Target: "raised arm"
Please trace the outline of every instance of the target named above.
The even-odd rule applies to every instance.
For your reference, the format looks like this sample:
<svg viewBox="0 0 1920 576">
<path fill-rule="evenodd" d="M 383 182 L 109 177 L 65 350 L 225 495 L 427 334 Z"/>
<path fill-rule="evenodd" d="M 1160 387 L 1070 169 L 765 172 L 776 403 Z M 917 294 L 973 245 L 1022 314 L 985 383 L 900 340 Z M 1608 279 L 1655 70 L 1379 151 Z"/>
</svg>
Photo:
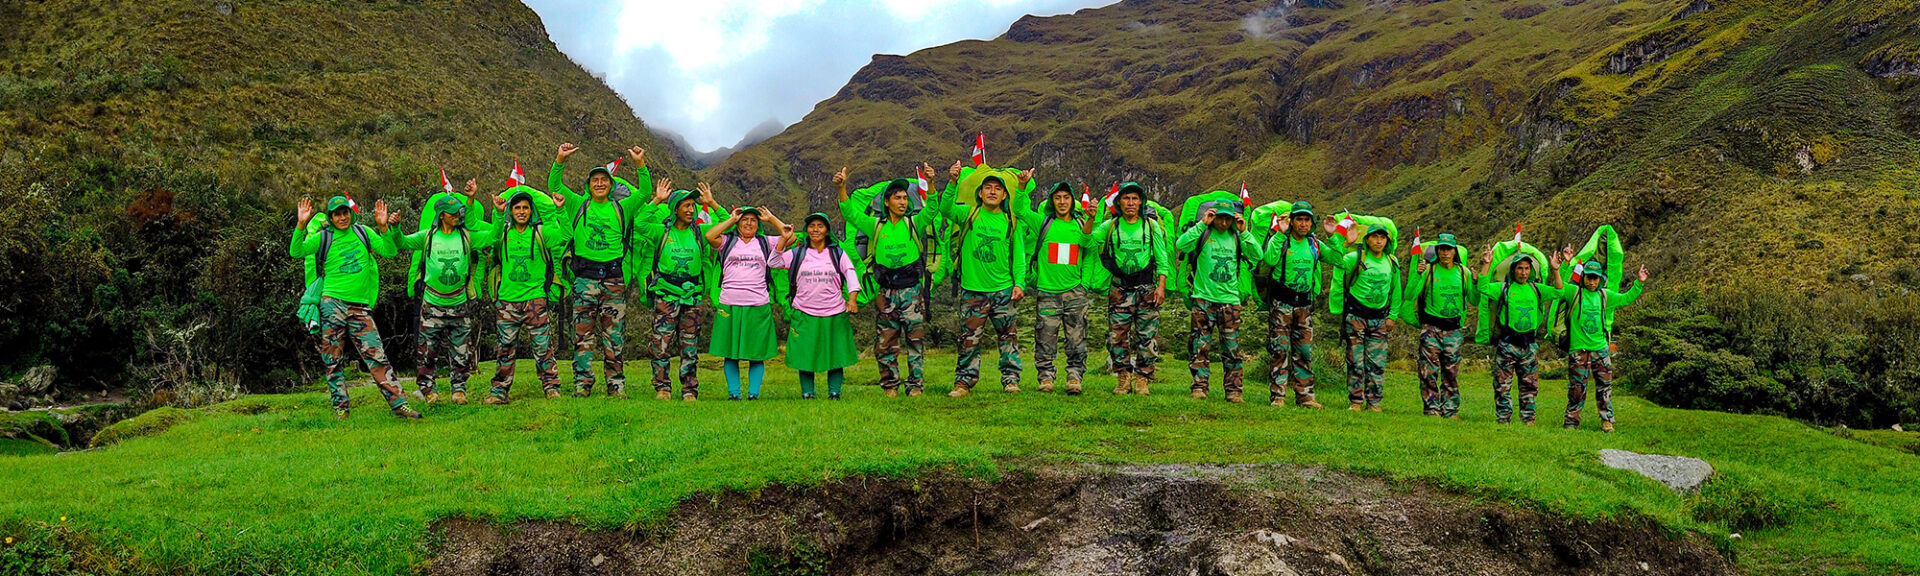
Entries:
<svg viewBox="0 0 1920 576">
<path fill-rule="evenodd" d="M 654 188 L 654 183 L 649 168 L 644 162 L 645 150 L 635 145 L 626 151 L 629 159 L 635 167 L 636 171 L 635 181 L 629 182 L 615 178 L 617 182 L 627 185 L 632 192 L 625 198 L 620 201 L 623 209 L 630 213 L 636 211 L 642 204 L 649 203 L 639 197 L 646 191 Z"/>
<path fill-rule="evenodd" d="M 716 251 L 721 249 L 724 245 L 724 231 L 735 225 L 741 217 L 740 209 L 735 208 L 726 219 L 710 227 L 704 232 L 703 236 Z"/>
<path fill-rule="evenodd" d="M 584 201 L 586 197 L 576 193 L 566 186 L 563 181 L 564 164 L 571 155 L 578 152 L 578 148 L 570 143 L 562 143 L 557 151 L 555 161 L 550 170 L 548 184 L 550 192 L 563 196 L 568 203 Z"/>
</svg>

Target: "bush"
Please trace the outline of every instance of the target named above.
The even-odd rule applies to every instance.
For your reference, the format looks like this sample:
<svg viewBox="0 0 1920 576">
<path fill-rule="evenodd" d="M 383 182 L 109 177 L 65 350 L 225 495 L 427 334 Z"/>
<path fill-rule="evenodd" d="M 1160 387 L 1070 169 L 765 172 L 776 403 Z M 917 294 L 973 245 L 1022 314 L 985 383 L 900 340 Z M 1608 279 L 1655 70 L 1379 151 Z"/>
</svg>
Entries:
<svg viewBox="0 0 1920 576">
<path fill-rule="evenodd" d="M 197 412 L 167 406 L 154 409 L 135 417 L 113 424 L 95 435 L 89 446 L 96 448 L 110 445 L 127 439 L 158 434 L 178 424 L 191 420 L 197 416 Z"/>
</svg>

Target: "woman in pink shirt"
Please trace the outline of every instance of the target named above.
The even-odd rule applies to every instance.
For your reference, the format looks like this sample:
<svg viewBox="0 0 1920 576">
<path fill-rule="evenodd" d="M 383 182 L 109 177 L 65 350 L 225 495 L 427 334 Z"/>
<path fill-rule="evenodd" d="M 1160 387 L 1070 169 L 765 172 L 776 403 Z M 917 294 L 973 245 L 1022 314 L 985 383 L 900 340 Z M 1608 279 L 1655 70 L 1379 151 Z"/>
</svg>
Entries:
<svg viewBox="0 0 1920 576">
<path fill-rule="evenodd" d="M 778 354 L 775 326 L 771 302 L 771 262 L 778 259 L 778 246 L 792 244 L 792 232 L 776 217 L 751 206 L 743 206 L 734 210 L 729 218 L 709 228 L 705 233 L 705 239 L 712 244 L 720 264 L 719 288 L 714 307 L 716 314 L 708 353 L 722 358 L 730 400 L 740 400 L 742 391 L 738 362 L 749 362 L 746 399 L 757 400 L 764 374 L 764 361 Z M 759 233 L 763 216 L 778 237 L 773 239 Z"/>
<path fill-rule="evenodd" d="M 844 381 L 844 368 L 857 362 L 857 351 L 849 314 L 858 313 L 857 294 L 861 284 L 851 260 L 831 237 L 828 217 L 822 213 L 813 213 L 805 218 L 806 243 L 776 257 L 773 266 L 788 270 L 792 292 L 787 358 L 788 364 L 799 371 L 803 399 L 815 398 L 815 373 L 827 371 L 829 399 L 839 400 Z"/>
</svg>

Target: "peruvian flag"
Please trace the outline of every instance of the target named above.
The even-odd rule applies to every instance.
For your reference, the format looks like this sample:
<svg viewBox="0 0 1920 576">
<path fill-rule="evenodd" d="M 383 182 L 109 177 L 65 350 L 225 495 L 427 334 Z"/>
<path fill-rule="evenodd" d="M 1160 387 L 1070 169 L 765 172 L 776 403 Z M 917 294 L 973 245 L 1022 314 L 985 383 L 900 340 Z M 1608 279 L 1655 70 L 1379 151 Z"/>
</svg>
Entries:
<svg viewBox="0 0 1920 576">
<path fill-rule="evenodd" d="M 1343 236 L 1347 234 L 1354 226 L 1355 222 L 1350 213 L 1343 213 L 1341 219 L 1336 226 L 1334 233 Z"/>
<path fill-rule="evenodd" d="M 1239 194 L 1240 199 L 1243 207 L 1251 207 L 1251 199 L 1249 190 L 1245 182 L 1243 181 Z"/>
<path fill-rule="evenodd" d="M 509 188 L 526 185 L 527 180 L 523 170 L 516 157 L 506 185 Z"/>
<path fill-rule="evenodd" d="M 931 187 L 931 183 L 921 168 L 916 167 L 916 180 L 915 184 L 919 188 L 918 192 L 923 201 L 927 199 Z"/>
<path fill-rule="evenodd" d="M 695 224 L 700 225 L 709 225 L 714 223 L 711 211 L 705 207 L 700 207 L 696 212 Z"/>
<path fill-rule="evenodd" d="M 350 196 L 347 196 L 348 202 L 347 206 L 349 207 L 351 211 L 357 214 L 360 212 L 360 208 L 356 201 Z"/>
<path fill-rule="evenodd" d="M 1108 195 L 1104 197 L 1104 202 L 1110 213 L 1118 214 L 1117 199 L 1119 189 L 1119 183 L 1114 183 Z"/>
<path fill-rule="evenodd" d="M 1423 252 L 1421 244 L 1421 239 L 1420 228 L 1416 227 L 1411 250 L 1411 254 L 1416 258 L 1420 257 Z"/>
<path fill-rule="evenodd" d="M 1081 248 L 1078 244 L 1056 243 L 1049 243 L 1047 247 L 1047 264 L 1079 265 L 1081 256 Z"/>
<path fill-rule="evenodd" d="M 1517 222 L 1515 226 L 1515 232 L 1513 241 L 1516 243 L 1520 243 L 1522 240 L 1522 233 L 1521 224 Z"/>
<path fill-rule="evenodd" d="M 1281 215 L 1276 212 L 1272 216 L 1270 227 L 1270 234 L 1278 233 L 1281 225 L 1282 219 Z"/>
<path fill-rule="evenodd" d="M 442 181 L 442 187 L 445 193 L 455 193 L 455 188 L 448 178 L 443 167 L 440 171 L 440 177 Z"/>
<path fill-rule="evenodd" d="M 1092 204 L 1090 196 L 1090 186 L 1084 185 L 1083 183 L 1083 192 L 1080 200 L 1082 211 L 1090 216 L 1092 213 Z"/>
<path fill-rule="evenodd" d="M 977 135 L 975 143 L 972 150 L 972 160 L 975 166 L 983 165 L 985 161 L 985 156 L 984 131 Z"/>
<path fill-rule="evenodd" d="M 615 159 L 615 160 L 605 165 L 605 169 L 611 174 L 617 174 L 618 168 L 621 161 L 620 157 Z"/>
</svg>

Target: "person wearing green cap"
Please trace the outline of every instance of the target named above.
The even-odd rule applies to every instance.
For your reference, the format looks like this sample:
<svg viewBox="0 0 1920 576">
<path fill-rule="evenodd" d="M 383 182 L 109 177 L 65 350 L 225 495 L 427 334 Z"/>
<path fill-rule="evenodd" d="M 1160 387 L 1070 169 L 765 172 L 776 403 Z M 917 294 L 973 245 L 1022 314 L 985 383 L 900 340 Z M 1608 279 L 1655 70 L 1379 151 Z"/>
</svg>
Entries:
<svg viewBox="0 0 1920 576">
<path fill-rule="evenodd" d="M 704 235 L 720 262 L 715 314 L 709 353 L 721 357 L 730 400 L 740 400 L 743 393 L 739 362 L 750 363 L 745 391 L 747 400 L 758 400 L 766 362 L 779 353 L 772 302 L 773 282 L 771 272 L 781 246 L 792 243 L 791 230 L 774 215 L 752 206 L 742 206 L 733 210 L 728 218 L 709 228 Z M 763 217 L 769 230 L 775 232 L 774 240 L 761 233 Z"/>
<path fill-rule="evenodd" d="M 1071 183 L 1063 181 L 1054 184 L 1042 203 L 1044 211 L 1034 209 L 1032 197 L 1012 203 L 1027 230 L 1035 231 L 1036 244 L 1031 252 L 1035 274 L 1030 278 L 1036 287 L 1035 356 L 1040 392 L 1052 392 L 1057 374 L 1055 363 L 1063 335 L 1066 342 L 1067 370 L 1066 394 L 1073 395 L 1081 394 L 1087 354 L 1086 333 L 1089 304 L 1081 255 L 1090 242 L 1094 220 L 1074 198 Z"/>
<path fill-rule="evenodd" d="M 571 239 L 571 231 L 563 225 L 548 226 L 546 222 L 558 222 L 562 205 L 546 194 L 525 186 L 508 189 L 506 198 L 495 197 L 496 208 L 508 215 L 497 224 L 498 244 L 496 265 L 501 272 L 497 278 L 496 367 L 486 404 L 508 404 L 518 355 L 517 342 L 522 331 L 528 335 L 534 356 L 536 372 L 548 399 L 561 396 L 555 347 L 552 340 L 550 294 L 558 289 L 558 268 L 554 256 L 563 251 Z"/>
<path fill-rule="evenodd" d="M 879 369 L 881 386 L 888 397 L 896 397 L 902 387 L 910 397 L 921 395 L 923 390 L 926 323 L 929 297 L 927 281 L 932 247 L 940 219 L 937 214 L 922 214 L 925 199 L 913 195 L 915 184 L 906 179 L 886 180 L 849 195 L 847 187 L 847 169 L 843 168 L 832 177 L 839 191 L 841 216 L 857 231 L 872 239 L 869 251 L 863 256 L 864 276 L 878 291 L 871 300 L 877 301 L 875 358 Z M 904 347 L 907 357 L 907 368 L 904 374 L 900 367 L 899 356 Z M 884 203 L 884 210 L 878 213 L 871 208 L 875 199 Z M 931 175 L 934 169 L 923 163 L 922 172 Z"/>
<path fill-rule="evenodd" d="M 1157 360 L 1157 331 L 1160 308 L 1164 301 L 1166 280 L 1171 273 L 1171 259 L 1166 234 L 1161 221 L 1146 204 L 1144 187 L 1137 183 L 1129 182 L 1119 186 L 1114 201 L 1118 215 L 1101 223 L 1093 232 L 1090 248 L 1113 279 L 1108 291 L 1109 329 L 1107 344 L 1110 357 L 1109 363 L 1117 381 L 1114 394 L 1148 395 Z"/>
<path fill-rule="evenodd" d="M 1333 223 L 1330 219 L 1326 225 L 1333 245 L 1328 246 L 1312 233 L 1315 217 L 1310 202 L 1300 201 L 1292 204 L 1287 218 L 1279 220 L 1277 233 L 1270 238 L 1263 250 L 1261 271 L 1274 281 L 1275 289 L 1267 295 L 1269 334 L 1267 349 L 1269 356 L 1270 406 L 1284 406 L 1286 391 L 1291 387 L 1297 405 L 1311 409 L 1323 409 L 1314 397 L 1313 347 L 1313 308 L 1322 289 L 1322 266 L 1339 266 L 1344 257 L 1345 238 L 1333 233 Z"/>
<path fill-rule="evenodd" d="M 1226 400 L 1231 403 L 1242 403 L 1242 378 L 1244 358 L 1239 343 L 1243 297 L 1241 289 L 1242 267 L 1261 260 L 1260 247 L 1247 231 L 1248 223 L 1240 216 L 1242 209 L 1237 201 L 1215 200 L 1202 206 L 1202 214 L 1198 221 L 1181 235 L 1175 246 L 1178 252 L 1193 254 L 1190 371 L 1193 381 L 1190 394 L 1193 398 L 1204 399 L 1210 386 L 1210 361 L 1213 333 L 1217 327 L 1221 343 L 1221 361 L 1224 370 L 1223 385 Z"/>
<path fill-rule="evenodd" d="M 1640 267 L 1635 281 L 1626 292 L 1617 292 L 1606 288 L 1606 263 L 1601 259 L 1573 266 L 1580 277 L 1580 284 L 1564 286 L 1553 296 L 1566 305 L 1568 326 L 1569 364 L 1568 404 L 1562 426 L 1570 429 L 1580 427 L 1589 382 L 1596 383 L 1594 398 L 1602 420 L 1601 431 L 1611 433 L 1616 428 L 1611 396 L 1613 363 L 1607 320 L 1615 310 L 1633 303 L 1640 295 L 1649 275 L 1644 266 Z M 1570 246 L 1552 258 L 1558 261 L 1575 256 Z"/>
<path fill-rule="evenodd" d="M 787 270 L 792 288 L 789 343 L 786 355 L 788 365 L 798 370 L 803 399 L 814 399 L 816 374 L 827 373 L 829 399 L 840 400 L 844 380 L 844 368 L 857 363 L 858 355 L 849 315 L 858 313 L 858 295 L 860 280 L 851 260 L 831 234 L 831 223 L 824 213 L 812 213 L 804 219 L 805 242 L 774 259 L 773 267 Z M 784 244 L 791 244 L 794 239 L 790 236 Z"/>
<path fill-rule="evenodd" d="M 498 229 L 491 226 L 481 230 L 468 230 L 465 224 L 467 203 L 460 198 L 444 195 L 431 207 L 436 213 L 434 226 L 409 235 L 399 235 L 397 229 L 388 231 L 397 248 L 422 252 L 416 276 L 421 295 L 421 304 L 416 342 L 417 384 L 420 396 L 429 406 L 437 401 L 433 353 L 437 348 L 451 366 L 450 383 L 453 403 L 466 404 L 466 384 L 474 368 L 475 357 L 468 340 L 472 325 L 463 308 L 469 299 L 470 266 L 474 252 L 493 245 L 498 239 Z M 477 183 L 469 179 L 463 194 L 469 197 L 477 190 Z"/>
<path fill-rule="evenodd" d="M 1508 270 L 1504 281 L 1496 281 L 1492 275 L 1493 251 L 1489 249 L 1483 253 L 1478 290 L 1487 303 L 1492 314 L 1493 341 L 1495 348 L 1494 374 L 1496 419 L 1502 424 L 1510 423 L 1514 412 L 1513 388 L 1517 380 L 1519 387 L 1519 414 L 1526 425 L 1533 426 L 1535 418 L 1535 401 L 1538 391 L 1538 339 L 1549 315 L 1552 298 L 1561 285 L 1557 261 L 1551 263 L 1554 268 L 1547 276 L 1552 280 L 1552 287 L 1542 287 L 1538 279 L 1535 260 L 1528 252 L 1516 252 L 1501 264 Z"/>
<path fill-rule="evenodd" d="M 1027 258 L 1023 231 L 1008 203 L 1009 183 L 1005 181 L 1007 170 L 1001 170 L 985 177 L 973 192 L 976 201 L 973 206 L 956 203 L 958 194 L 943 194 L 944 207 L 941 211 L 955 226 L 954 244 L 959 252 L 952 255 L 958 268 L 958 286 L 962 303 L 961 328 L 955 386 L 948 396 L 963 398 L 980 379 L 981 337 L 989 321 L 999 338 L 1001 382 L 1006 393 L 1018 393 L 1021 363 L 1017 333 L 1016 303 L 1023 298 Z M 1031 178 L 1031 172 L 1018 172 L 1013 187 L 1023 189 Z M 960 165 L 956 162 L 949 172 L 955 181 L 959 180 Z"/>
<path fill-rule="evenodd" d="M 653 306 L 651 359 L 652 375 L 657 399 L 666 400 L 672 397 L 671 367 L 675 355 L 680 361 L 681 400 L 690 402 L 698 399 L 698 336 L 706 314 L 703 305 L 707 300 L 707 264 L 712 257 L 703 226 L 697 222 L 700 209 L 726 212 L 712 197 L 710 186 L 704 182 L 697 185 L 699 192 L 672 189 L 671 180 L 662 178 L 657 185 L 653 200 L 636 218 L 634 232 L 636 239 L 655 248 L 652 268 L 647 273 L 646 292 Z"/>
<path fill-rule="evenodd" d="M 289 255 L 296 258 L 311 256 L 316 258 L 316 280 L 322 283 L 319 321 L 321 326 L 323 346 L 321 360 L 328 370 L 327 383 L 337 418 L 344 419 L 350 415 L 350 404 L 344 381 L 345 362 L 343 352 L 350 338 L 394 415 L 403 418 L 421 418 L 420 414 L 408 407 L 384 351 L 384 344 L 370 312 L 377 301 L 379 276 L 375 256 L 390 258 L 397 256 L 397 251 L 384 232 L 400 217 L 399 211 L 389 212 L 384 201 L 376 202 L 374 209 L 376 232 L 370 233 L 366 226 L 354 223 L 354 210 L 345 196 L 335 196 L 325 204 L 328 226 L 316 234 L 309 234 L 307 224 L 315 216 L 311 199 L 302 198 L 298 203 L 294 233 L 289 246 Z"/>
<path fill-rule="evenodd" d="M 1345 276 L 1344 293 L 1333 297 L 1344 298 L 1345 322 L 1343 332 L 1347 345 L 1349 410 L 1381 412 L 1384 393 L 1383 381 L 1388 352 L 1387 337 L 1395 327 L 1395 318 L 1401 305 L 1402 271 L 1397 258 L 1389 252 L 1392 237 L 1387 227 L 1375 224 L 1368 227 L 1362 236 L 1358 228 L 1349 230 L 1347 242 L 1359 245 L 1359 249 L 1346 254 L 1336 266 Z"/>
<path fill-rule="evenodd" d="M 1460 397 L 1457 376 L 1461 359 L 1460 348 L 1465 339 L 1465 311 L 1477 303 L 1474 275 L 1467 269 L 1453 234 L 1442 234 L 1420 258 L 1416 273 L 1410 278 L 1406 293 L 1420 326 L 1418 375 L 1420 380 L 1424 413 L 1429 416 L 1458 419 Z"/>
<path fill-rule="evenodd" d="M 567 223 L 570 233 L 568 267 L 574 277 L 571 289 L 575 350 L 572 366 L 576 389 L 574 397 L 588 397 L 594 384 L 591 362 L 596 346 L 602 353 L 608 395 L 624 398 L 625 373 L 622 352 L 628 278 L 633 271 L 625 263 L 630 253 L 631 223 L 648 198 L 629 191 L 652 187 L 650 173 L 643 161 L 645 151 L 637 146 L 625 151 L 638 170 L 637 186 L 626 183 L 606 167 L 597 166 L 588 172 L 588 194 L 576 194 L 561 180 L 565 161 L 579 149 L 571 143 L 562 143 L 549 174 L 549 190 L 565 205 L 574 207 Z M 613 193 L 616 185 L 630 192 L 616 200 Z"/>
</svg>

